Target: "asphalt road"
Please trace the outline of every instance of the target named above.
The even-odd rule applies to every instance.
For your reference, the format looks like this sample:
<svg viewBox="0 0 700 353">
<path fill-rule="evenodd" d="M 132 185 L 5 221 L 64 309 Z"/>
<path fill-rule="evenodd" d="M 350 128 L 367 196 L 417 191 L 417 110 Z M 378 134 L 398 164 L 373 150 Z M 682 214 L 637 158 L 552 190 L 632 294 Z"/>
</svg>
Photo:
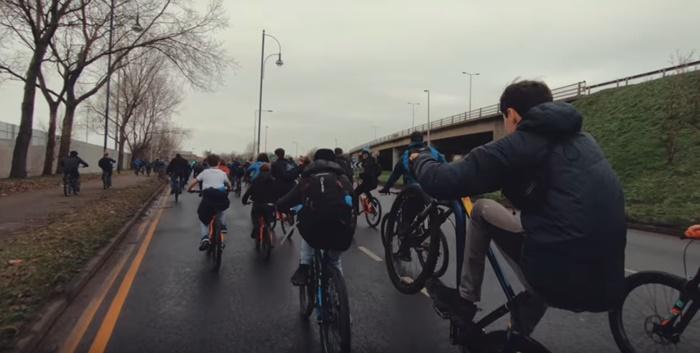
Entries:
<svg viewBox="0 0 700 353">
<path fill-rule="evenodd" d="M 195 211 L 199 200 L 196 195 L 185 195 L 180 204 L 173 204 L 172 197 L 159 201 L 150 214 L 88 286 L 41 344 L 41 352 L 259 352 L 320 352 L 316 322 L 302 320 L 298 313 L 298 291 L 288 281 L 298 262 L 298 234 L 290 242 L 276 247 L 269 262 L 264 264 L 256 256 L 250 233 L 249 208 L 241 205 L 239 199 L 231 195 L 232 206 L 229 212 L 229 233 L 221 270 L 217 275 L 210 272 L 204 255 L 197 250 L 199 237 Z M 423 294 L 405 295 L 395 290 L 387 275 L 378 231 L 367 227 L 365 220 L 360 218 L 354 244 L 343 256 L 343 266 L 349 293 L 352 321 L 353 352 L 456 352 L 457 348 L 449 344 L 448 324 L 433 312 L 429 298 Z M 611 335 L 605 314 L 578 314 L 550 309 L 533 335 L 553 352 L 618 352 Z M 668 236 L 635 231 L 629 231 L 626 268 L 632 271 L 656 269 L 683 275 L 682 248 L 685 242 Z M 483 313 L 503 303 L 504 297 L 491 270 L 487 269 L 482 303 Z M 692 270 L 700 266 L 700 243 L 691 248 L 688 265 Z M 454 259 L 450 259 L 451 266 L 444 278 L 447 283 L 454 283 Z M 393 197 L 381 196 L 384 209 L 388 210 Z M 449 244 L 453 246 L 454 240 L 447 226 Z M 494 328 L 502 328 L 506 325 L 502 319 Z M 507 275 L 515 283 L 514 275 Z"/>
</svg>

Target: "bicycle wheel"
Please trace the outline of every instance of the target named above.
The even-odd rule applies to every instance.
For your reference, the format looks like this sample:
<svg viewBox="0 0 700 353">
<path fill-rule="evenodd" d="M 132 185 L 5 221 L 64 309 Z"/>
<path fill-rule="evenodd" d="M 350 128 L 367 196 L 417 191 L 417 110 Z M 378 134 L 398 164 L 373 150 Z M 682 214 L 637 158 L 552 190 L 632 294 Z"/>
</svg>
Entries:
<svg viewBox="0 0 700 353">
<path fill-rule="evenodd" d="M 288 231 L 291 230 L 290 235 L 290 239 L 294 232 L 294 218 L 293 214 L 287 213 L 284 217 L 280 222 L 282 233 L 285 237 L 286 236 Z"/>
<path fill-rule="evenodd" d="M 433 275 L 438 257 L 440 238 L 439 225 L 432 226 L 437 220 L 437 206 L 430 213 L 428 218 L 421 223 L 417 224 L 417 229 L 409 229 L 398 231 L 409 222 L 400 218 L 390 217 L 387 223 L 386 230 L 385 261 L 389 277 L 396 288 L 401 292 L 407 294 L 415 294 L 422 289 L 427 279 Z M 394 204 L 403 207 L 405 202 L 422 202 L 427 205 L 427 196 L 417 187 L 407 187 L 397 198 Z"/>
<path fill-rule="evenodd" d="M 349 353 L 351 349 L 351 335 L 349 305 L 347 292 L 345 282 L 343 277 L 339 270 L 331 265 L 326 266 L 327 277 L 325 279 L 325 284 L 322 307 L 322 321 L 320 325 L 320 333 L 323 352 L 328 353 Z"/>
<path fill-rule="evenodd" d="M 260 236 L 259 241 L 259 253 L 260 258 L 264 261 L 268 261 L 270 257 L 271 253 L 272 244 L 271 243 L 271 238 L 269 230 L 269 225 L 265 225 L 259 232 L 263 232 L 258 236 Z"/>
<path fill-rule="evenodd" d="M 373 228 L 377 226 L 381 220 L 382 213 L 381 210 L 381 205 L 379 201 L 376 197 L 372 197 L 369 201 L 370 209 L 365 212 L 365 217 L 367 222 L 369 226 Z"/>
<path fill-rule="evenodd" d="M 214 222 L 213 235 L 210 239 L 210 244 L 212 267 L 212 271 L 217 272 L 219 271 L 221 265 L 222 255 L 223 250 L 221 240 L 221 224 L 218 218 Z"/>
<path fill-rule="evenodd" d="M 446 272 L 448 267 L 449 261 L 449 248 L 446 237 L 440 228 L 439 230 L 438 228 L 440 245 L 438 248 L 438 254 L 436 264 L 436 268 L 432 276 L 438 278 L 443 276 Z M 425 248 L 424 247 L 424 251 L 420 253 L 418 258 L 422 265 L 425 266 L 429 249 Z"/>
<path fill-rule="evenodd" d="M 655 330 L 662 321 L 671 315 L 671 311 L 685 285 L 686 281 L 682 278 L 668 273 L 652 271 L 635 273 L 625 279 L 625 295 L 619 306 L 613 310 L 609 312 L 609 321 L 612 333 L 618 346 L 623 353 L 668 352 L 700 352 L 700 317 L 694 316 L 680 337 L 666 337 L 659 331 Z"/>
<path fill-rule="evenodd" d="M 540 343 L 529 337 L 513 334 L 509 337 L 508 332 L 503 330 L 498 330 L 486 334 L 479 340 L 470 345 L 461 347 L 462 352 L 467 353 L 498 353 L 507 352 L 530 353 L 550 353 L 550 351 Z"/>
<path fill-rule="evenodd" d="M 300 313 L 302 317 L 306 319 L 310 316 L 313 311 L 315 304 L 315 294 L 316 290 L 313 281 L 311 281 L 304 286 L 299 286 L 299 295 Z"/>
</svg>

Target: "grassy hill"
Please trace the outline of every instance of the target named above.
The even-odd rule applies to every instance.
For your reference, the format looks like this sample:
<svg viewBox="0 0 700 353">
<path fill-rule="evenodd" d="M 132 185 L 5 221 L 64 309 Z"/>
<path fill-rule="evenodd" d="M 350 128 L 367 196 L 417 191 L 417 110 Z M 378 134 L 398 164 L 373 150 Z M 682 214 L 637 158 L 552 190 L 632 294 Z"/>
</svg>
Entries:
<svg viewBox="0 0 700 353">
<path fill-rule="evenodd" d="M 584 114 L 584 129 L 589 132 L 598 140 L 623 184 L 626 198 L 628 218 L 634 222 L 683 227 L 691 223 L 700 223 L 700 72 L 693 72 L 630 86 L 601 91 L 579 100 L 573 104 Z"/>
</svg>

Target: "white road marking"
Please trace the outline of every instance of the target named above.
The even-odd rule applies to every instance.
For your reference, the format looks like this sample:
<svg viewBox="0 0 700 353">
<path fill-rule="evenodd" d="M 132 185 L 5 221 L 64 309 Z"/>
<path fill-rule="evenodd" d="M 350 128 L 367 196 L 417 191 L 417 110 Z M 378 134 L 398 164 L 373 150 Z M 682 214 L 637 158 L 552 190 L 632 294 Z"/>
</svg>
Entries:
<svg viewBox="0 0 700 353">
<path fill-rule="evenodd" d="M 430 297 L 426 289 L 424 287 L 421 291 L 422 294 L 429 298 Z"/>
<path fill-rule="evenodd" d="M 406 276 L 404 276 L 400 278 L 405 282 L 411 284 L 409 283 L 413 283 L 413 278 Z M 430 297 L 426 289 L 424 288 L 422 288 L 420 292 L 421 293 L 425 296 L 429 298 L 431 298 Z"/>
<path fill-rule="evenodd" d="M 362 246 L 358 246 L 358 249 L 364 253 L 369 257 L 374 260 L 378 262 L 382 262 L 383 261 L 382 258 L 375 254 L 370 250 Z"/>
<path fill-rule="evenodd" d="M 625 272 L 629 273 L 634 274 L 638 273 L 638 271 L 633 270 L 625 268 Z"/>
</svg>

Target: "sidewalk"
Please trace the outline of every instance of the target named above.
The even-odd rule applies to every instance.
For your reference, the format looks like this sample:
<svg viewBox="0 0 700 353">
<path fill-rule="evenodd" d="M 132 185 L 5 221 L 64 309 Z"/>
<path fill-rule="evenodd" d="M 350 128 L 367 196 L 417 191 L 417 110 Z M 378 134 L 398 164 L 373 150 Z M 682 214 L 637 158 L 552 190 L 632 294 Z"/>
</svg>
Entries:
<svg viewBox="0 0 700 353">
<path fill-rule="evenodd" d="M 50 220 L 79 208 L 89 201 L 107 197 L 121 189 L 158 177 L 154 175 L 150 177 L 136 176 L 131 173 L 124 173 L 120 176 L 114 175 L 111 189 L 103 190 L 101 180 L 92 180 L 82 183 L 80 196 L 64 197 L 62 187 L 58 187 L 18 193 L 0 197 L 0 238 L 21 232 L 23 229 L 46 226 Z"/>
</svg>

